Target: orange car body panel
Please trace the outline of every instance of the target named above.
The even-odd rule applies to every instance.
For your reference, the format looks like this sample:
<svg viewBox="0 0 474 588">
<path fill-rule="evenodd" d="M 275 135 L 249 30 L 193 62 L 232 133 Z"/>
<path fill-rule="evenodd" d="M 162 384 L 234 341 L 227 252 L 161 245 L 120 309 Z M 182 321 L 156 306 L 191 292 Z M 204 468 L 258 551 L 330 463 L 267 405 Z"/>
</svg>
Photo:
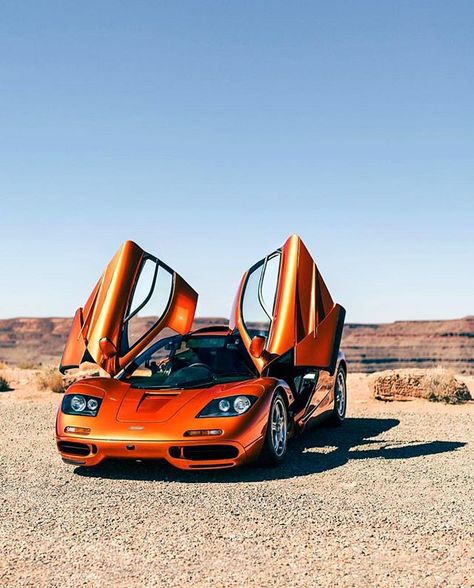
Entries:
<svg viewBox="0 0 474 588">
<path fill-rule="evenodd" d="M 61 370 L 79 366 L 83 361 L 87 361 L 86 350 L 96 364 L 113 376 L 126 366 L 150 344 L 164 328 L 169 327 L 182 335 L 190 330 L 194 317 L 198 295 L 176 272 L 170 270 L 173 276 L 173 288 L 166 312 L 150 330 L 130 350 L 122 344 L 123 324 L 140 270 L 145 259 L 152 257 L 131 241 L 126 241 L 109 263 L 83 308 L 77 309 L 61 361 Z"/>
<path fill-rule="evenodd" d="M 63 460 L 80 465 L 93 466 L 107 458 L 152 459 L 163 458 L 180 469 L 228 468 L 253 460 L 258 456 L 263 445 L 271 402 L 276 387 L 284 392 L 289 406 L 294 402 L 293 392 L 287 382 L 265 375 L 266 368 L 282 355 L 293 349 L 295 366 L 311 366 L 321 371 L 309 403 L 293 414 L 295 430 L 306 426 L 334 405 L 335 368 L 343 359 L 339 344 L 345 310 L 339 305 L 334 303 L 316 265 L 299 237 L 292 235 L 282 247 L 272 320 L 264 350 L 260 358 L 250 356 L 259 373 L 253 379 L 196 389 L 168 390 L 133 388 L 125 379 L 95 378 L 79 381 L 68 388 L 66 395 L 82 394 L 104 399 L 96 417 L 66 414 L 59 409 L 56 424 L 56 437 Z M 163 328 L 169 327 L 181 334 L 189 333 L 197 301 L 197 293 L 173 270 L 173 289 L 167 310 L 157 324 L 131 349 L 125 348 L 122 341 L 124 320 L 143 261 L 148 254 L 131 241 L 127 241 L 119 250 L 107 267 L 83 308 L 77 309 L 60 364 L 64 370 L 91 359 L 113 376 L 130 363 L 152 343 Z M 197 417 L 198 413 L 212 400 L 238 394 L 257 395 L 257 400 L 246 413 L 235 417 Z M 246 348 L 250 350 L 252 340 L 246 330 L 242 315 L 242 300 L 248 272 L 242 278 L 233 306 L 229 327 L 218 332 L 212 331 L 212 336 L 225 336 L 237 329 Z M 233 447 L 235 455 L 226 458 L 193 460 L 187 456 L 186 448 L 206 445 Z M 186 437 L 186 430 L 222 429 L 220 436 Z M 68 452 L 69 443 L 80 443 L 89 448 L 88 455 L 81 456 Z M 89 434 L 68 432 L 65 427 L 88 428 Z M 192 337 L 210 333 L 200 331 Z"/>
<path fill-rule="evenodd" d="M 95 465 L 107 457 L 142 459 L 151 458 L 162 458 L 182 469 L 195 469 L 199 466 L 232 467 L 246 461 L 259 451 L 265 431 L 271 397 L 267 392 L 275 386 L 276 381 L 271 378 L 261 378 L 247 382 L 217 385 L 210 388 L 183 390 L 176 394 L 161 394 L 156 391 L 139 390 L 131 388 L 129 384 L 108 378 L 96 378 L 77 382 L 68 389 L 67 394 L 87 394 L 99 397 L 108 396 L 108 401 L 100 407 L 100 418 L 71 415 L 58 412 L 56 427 L 56 438 L 58 442 L 81 442 L 95 447 L 90 456 L 80 457 L 61 451 L 62 456 L 83 465 Z M 213 399 L 241 393 L 252 394 L 260 398 L 248 412 L 240 417 L 223 417 L 197 418 L 197 414 Z M 196 461 L 173 457 L 168 450 L 172 447 L 204 445 L 230 445 L 238 449 L 238 455 L 230 459 Z M 223 435 L 212 437 L 188 438 L 184 434 L 187 430 L 206 429 L 222 429 Z M 86 436 L 82 434 L 77 435 L 64 432 L 67 426 L 91 428 L 90 433 Z M 146 398 L 150 403 L 147 407 Z"/>
<path fill-rule="evenodd" d="M 281 249 L 281 256 L 272 323 L 269 331 L 264 354 L 259 358 L 252 357 L 255 365 L 260 372 L 273 360 L 293 349 L 295 353 L 295 366 L 313 366 L 334 373 L 345 314 L 345 310 L 338 304 L 334 303 L 315 263 L 301 239 L 296 235 L 291 235 Z M 233 305 L 230 323 L 230 328 L 238 328 L 244 343 L 250 353 L 251 338 L 247 332 L 242 315 L 242 304 L 248 272 L 243 277 Z"/>
</svg>

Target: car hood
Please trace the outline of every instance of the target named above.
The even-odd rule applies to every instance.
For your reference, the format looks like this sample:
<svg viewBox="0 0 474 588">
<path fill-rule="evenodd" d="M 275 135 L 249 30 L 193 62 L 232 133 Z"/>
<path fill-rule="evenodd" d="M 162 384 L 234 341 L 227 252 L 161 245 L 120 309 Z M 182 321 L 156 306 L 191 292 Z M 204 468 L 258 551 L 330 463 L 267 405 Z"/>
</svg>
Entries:
<svg viewBox="0 0 474 588">
<path fill-rule="evenodd" d="M 253 394 L 260 393 L 262 387 L 248 382 L 220 384 L 204 388 L 182 389 L 145 389 L 128 387 L 117 413 L 117 420 L 121 422 L 164 422 L 172 418 L 183 408 L 190 403 L 197 404 L 197 413 L 214 398 L 242 393 Z"/>
<path fill-rule="evenodd" d="M 203 388 L 181 389 L 156 389 L 136 388 L 132 387 L 127 383 L 108 378 L 97 378 L 78 382 L 69 388 L 68 393 L 87 394 L 104 398 L 98 417 L 110 418 L 114 416 L 116 421 L 126 423 L 161 423 L 169 420 L 186 407 L 185 413 L 189 416 L 195 416 L 211 401 L 216 398 L 241 394 L 247 394 L 260 396 L 264 388 L 258 379 L 221 384 Z"/>
</svg>

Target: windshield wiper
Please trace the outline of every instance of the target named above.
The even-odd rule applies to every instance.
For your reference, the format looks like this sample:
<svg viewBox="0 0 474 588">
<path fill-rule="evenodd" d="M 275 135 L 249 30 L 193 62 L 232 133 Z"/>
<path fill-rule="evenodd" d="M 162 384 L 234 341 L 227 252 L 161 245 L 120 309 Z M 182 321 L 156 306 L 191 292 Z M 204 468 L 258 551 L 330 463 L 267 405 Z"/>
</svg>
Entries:
<svg viewBox="0 0 474 588">
<path fill-rule="evenodd" d="M 189 386 L 187 385 L 183 386 L 184 389 L 191 388 L 197 388 L 202 386 L 206 386 L 222 384 L 229 383 L 235 379 L 241 380 L 244 375 L 246 376 L 246 379 L 252 379 L 254 376 L 247 374 L 232 374 L 234 375 L 224 376 L 211 380 L 206 381 L 193 384 Z"/>
<path fill-rule="evenodd" d="M 184 384 L 183 389 L 189 389 L 202 387 L 214 385 L 219 382 L 213 379 L 211 380 L 199 381 L 194 383 L 191 385 L 185 385 Z"/>
<path fill-rule="evenodd" d="M 178 390 L 182 389 L 182 387 L 176 386 L 158 385 L 152 386 L 154 385 L 135 385 L 131 384 L 131 387 L 135 389 L 144 389 L 157 390 L 161 389 L 172 390 Z"/>
</svg>

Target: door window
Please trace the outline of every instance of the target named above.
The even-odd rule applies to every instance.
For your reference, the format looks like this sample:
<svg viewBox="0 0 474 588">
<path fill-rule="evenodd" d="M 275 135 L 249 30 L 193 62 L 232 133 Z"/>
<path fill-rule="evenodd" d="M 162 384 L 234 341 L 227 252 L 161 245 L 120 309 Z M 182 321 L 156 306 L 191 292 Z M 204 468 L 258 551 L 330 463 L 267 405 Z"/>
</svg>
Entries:
<svg viewBox="0 0 474 588">
<path fill-rule="evenodd" d="M 127 348 L 131 348 L 151 330 L 164 316 L 170 302 L 173 288 L 173 274 L 156 260 L 147 258 L 143 263 L 129 306 L 129 311 L 124 321 L 124 339 L 127 343 Z"/>
<path fill-rule="evenodd" d="M 267 337 L 273 320 L 275 302 L 281 254 L 277 252 L 272 254 L 254 266 L 249 272 L 244 289 L 242 300 L 242 318 L 244 326 L 250 338 L 258 335 Z"/>
</svg>

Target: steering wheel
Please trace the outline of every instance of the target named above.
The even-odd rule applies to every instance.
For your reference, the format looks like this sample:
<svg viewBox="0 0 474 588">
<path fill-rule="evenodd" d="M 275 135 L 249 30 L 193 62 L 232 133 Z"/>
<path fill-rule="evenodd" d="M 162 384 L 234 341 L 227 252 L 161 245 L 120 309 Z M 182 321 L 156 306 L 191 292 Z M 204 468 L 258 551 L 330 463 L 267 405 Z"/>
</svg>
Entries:
<svg viewBox="0 0 474 588">
<path fill-rule="evenodd" d="M 212 373 L 213 371 L 208 365 L 200 362 L 196 362 L 186 366 L 187 368 L 198 367 L 202 367 L 206 369 L 210 372 Z"/>
<path fill-rule="evenodd" d="M 200 362 L 195 362 L 185 367 L 190 368 L 197 367 L 204 368 L 210 372 L 212 381 L 213 379 L 214 381 L 216 377 L 213 371 L 207 364 Z"/>
</svg>

